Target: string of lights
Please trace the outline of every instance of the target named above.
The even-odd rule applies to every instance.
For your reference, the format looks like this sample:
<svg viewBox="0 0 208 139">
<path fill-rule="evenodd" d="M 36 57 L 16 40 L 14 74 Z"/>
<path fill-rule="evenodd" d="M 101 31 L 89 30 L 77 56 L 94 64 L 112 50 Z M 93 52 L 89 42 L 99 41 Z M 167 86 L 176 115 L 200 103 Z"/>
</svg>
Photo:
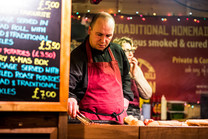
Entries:
<svg viewBox="0 0 208 139">
<path fill-rule="evenodd" d="M 167 22 L 168 21 L 168 17 L 173 17 L 177 17 L 176 19 L 178 22 L 183 21 L 181 19 L 192 22 L 199 23 L 202 21 L 207 21 L 207 18 L 205 17 L 192 17 L 191 14 L 188 16 L 167 16 L 167 17 L 163 16 L 158 16 L 161 17 L 161 21 L 163 22 Z M 127 15 L 119 13 L 120 14 L 111 14 L 115 17 L 117 16 L 121 18 L 119 19 L 126 20 L 132 20 L 136 18 L 139 20 L 140 20 L 145 22 L 149 16 L 145 16 L 141 14 L 131 15 Z M 88 13 L 86 14 L 82 14 L 78 12 L 72 14 L 72 18 L 78 20 L 85 20 L 85 22 L 88 22 L 93 14 Z M 153 15 L 153 16 L 157 17 L 156 13 L 154 14 Z"/>
</svg>

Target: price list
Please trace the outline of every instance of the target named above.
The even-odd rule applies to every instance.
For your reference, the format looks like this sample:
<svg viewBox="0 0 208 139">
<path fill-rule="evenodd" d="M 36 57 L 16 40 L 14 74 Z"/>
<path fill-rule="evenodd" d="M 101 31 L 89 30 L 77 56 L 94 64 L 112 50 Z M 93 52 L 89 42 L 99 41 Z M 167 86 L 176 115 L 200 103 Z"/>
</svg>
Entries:
<svg viewBox="0 0 208 139">
<path fill-rule="evenodd" d="M 60 69 L 60 53 L 61 47 L 60 43 L 61 31 L 61 0 L 6 0 L 5 2 L 1 2 L 0 11 L 0 101 L 29 101 L 52 102 L 59 102 Z"/>
</svg>

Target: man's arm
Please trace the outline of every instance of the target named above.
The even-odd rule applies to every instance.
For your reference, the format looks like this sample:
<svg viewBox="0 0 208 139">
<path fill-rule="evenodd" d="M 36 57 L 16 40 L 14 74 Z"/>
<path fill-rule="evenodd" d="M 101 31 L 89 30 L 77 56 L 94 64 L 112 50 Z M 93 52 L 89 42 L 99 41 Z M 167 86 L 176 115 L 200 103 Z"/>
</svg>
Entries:
<svg viewBox="0 0 208 139">
<path fill-rule="evenodd" d="M 72 51 L 70 59 L 70 75 L 69 90 L 68 107 L 68 114 L 73 118 L 77 117 L 76 116 L 77 111 L 79 111 L 78 108 L 78 102 L 80 98 L 77 96 L 80 96 L 80 91 L 77 90 L 77 88 L 82 88 L 77 86 L 82 82 L 83 78 L 83 68 L 84 62 L 83 58 L 84 57 L 80 58 L 80 51 L 83 52 L 80 48 L 76 49 L 77 50 Z"/>
</svg>

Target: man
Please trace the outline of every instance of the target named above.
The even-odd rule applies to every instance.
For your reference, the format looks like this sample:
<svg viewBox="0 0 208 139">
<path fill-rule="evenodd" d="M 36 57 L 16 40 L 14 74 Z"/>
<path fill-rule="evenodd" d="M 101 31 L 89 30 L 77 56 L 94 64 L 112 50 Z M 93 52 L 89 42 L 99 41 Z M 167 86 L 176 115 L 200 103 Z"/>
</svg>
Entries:
<svg viewBox="0 0 208 139">
<path fill-rule="evenodd" d="M 150 99 L 152 95 L 152 89 L 151 87 L 145 78 L 141 69 L 138 65 L 138 61 L 137 60 L 134 56 L 134 52 L 136 49 L 133 45 L 133 40 L 127 37 L 123 37 L 121 38 L 112 40 L 114 41 L 112 42 L 119 44 L 125 52 L 130 64 L 130 71 L 131 83 L 131 88 L 134 94 L 134 100 L 129 102 L 129 107 L 128 112 L 127 110 L 128 115 L 132 115 L 137 118 L 140 119 L 139 98 L 140 97 L 144 99 Z"/>
<path fill-rule="evenodd" d="M 110 120 L 117 121 L 123 124 L 123 118 L 127 116 L 126 111 L 129 104 L 129 100 L 133 100 L 133 93 L 130 88 L 129 63 L 127 58 L 124 52 L 120 46 L 109 42 L 112 40 L 115 26 L 115 22 L 113 18 L 109 13 L 101 12 L 94 16 L 88 30 L 88 35 L 89 35 L 83 43 L 72 51 L 71 55 L 70 66 L 70 83 L 68 105 L 68 112 L 71 117 L 74 118 L 76 117 L 76 113 L 79 111 L 87 117 L 92 120 Z"/>
</svg>

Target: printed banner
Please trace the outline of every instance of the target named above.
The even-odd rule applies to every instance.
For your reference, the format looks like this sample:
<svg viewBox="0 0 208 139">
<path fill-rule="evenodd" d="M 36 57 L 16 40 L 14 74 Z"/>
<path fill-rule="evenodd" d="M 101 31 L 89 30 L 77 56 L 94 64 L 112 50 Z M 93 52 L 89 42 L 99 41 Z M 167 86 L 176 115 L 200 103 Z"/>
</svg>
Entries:
<svg viewBox="0 0 208 139">
<path fill-rule="evenodd" d="M 139 65 L 142 69 L 146 78 L 150 84 L 153 90 L 153 92 L 160 96 L 164 94 L 167 100 L 175 100 L 191 102 L 196 103 L 200 100 L 200 94 L 208 94 L 208 22 L 205 18 L 183 17 L 175 17 L 175 16 L 163 18 L 164 17 L 141 17 L 138 15 L 133 16 L 121 15 L 115 15 L 116 26 L 115 30 L 114 39 L 119 38 L 125 36 L 132 38 L 134 42 L 134 44 L 137 48 L 134 55 L 139 60 Z"/>
</svg>

